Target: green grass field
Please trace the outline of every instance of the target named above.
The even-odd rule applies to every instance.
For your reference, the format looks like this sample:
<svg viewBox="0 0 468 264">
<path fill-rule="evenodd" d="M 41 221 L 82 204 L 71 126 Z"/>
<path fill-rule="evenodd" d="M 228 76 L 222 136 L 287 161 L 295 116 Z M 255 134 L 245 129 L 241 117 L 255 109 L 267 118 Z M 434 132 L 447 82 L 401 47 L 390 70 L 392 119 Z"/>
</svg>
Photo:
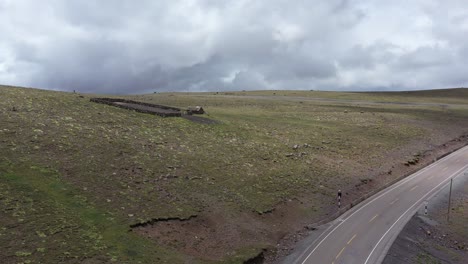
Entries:
<svg viewBox="0 0 468 264">
<path fill-rule="evenodd" d="M 227 262 L 240 263 L 264 248 L 276 245 L 276 240 L 291 231 L 289 224 L 293 227 L 309 219 L 320 220 L 333 202 L 336 189 L 352 187 L 362 179 L 371 178 L 410 158 L 415 154 L 468 132 L 468 89 L 396 93 L 344 93 L 301 91 L 263 91 L 220 93 L 168 93 L 128 96 L 124 98 L 179 107 L 201 105 L 208 113 L 206 117 L 221 122 L 213 125 L 195 123 L 182 118 L 163 118 L 90 102 L 91 95 L 0 86 L 0 232 L 0 258 L 8 263 L 100 263 L 104 262 L 129 263 L 207 263 Z M 273 229 L 275 234 L 268 233 L 276 215 L 266 216 L 289 201 L 302 201 L 290 209 L 296 220 Z M 164 225 L 164 235 L 179 239 L 161 241 L 134 231 L 129 227 L 140 223 L 156 232 Z M 212 219 L 214 214 L 224 216 L 211 227 L 209 223 L 196 226 L 186 219 Z M 175 234 L 184 225 L 191 225 L 190 234 L 204 238 L 198 242 L 185 239 L 183 233 Z M 226 226 L 230 235 L 222 238 Z"/>
</svg>

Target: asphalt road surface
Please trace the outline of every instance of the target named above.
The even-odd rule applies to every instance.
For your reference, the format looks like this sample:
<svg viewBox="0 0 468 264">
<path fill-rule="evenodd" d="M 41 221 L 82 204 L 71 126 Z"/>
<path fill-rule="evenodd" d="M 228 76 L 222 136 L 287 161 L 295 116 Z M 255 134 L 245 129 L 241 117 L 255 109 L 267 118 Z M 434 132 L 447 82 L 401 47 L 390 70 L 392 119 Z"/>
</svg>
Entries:
<svg viewBox="0 0 468 264">
<path fill-rule="evenodd" d="M 415 212 L 422 206 L 436 193 L 444 188 L 449 188 L 451 178 L 455 178 L 468 172 L 468 147 L 465 147 L 415 173 L 399 182 L 378 193 L 347 212 L 333 222 L 324 232 L 293 260 L 288 261 L 297 264 L 377 264 L 382 262 L 389 248 L 399 233 Z"/>
</svg>

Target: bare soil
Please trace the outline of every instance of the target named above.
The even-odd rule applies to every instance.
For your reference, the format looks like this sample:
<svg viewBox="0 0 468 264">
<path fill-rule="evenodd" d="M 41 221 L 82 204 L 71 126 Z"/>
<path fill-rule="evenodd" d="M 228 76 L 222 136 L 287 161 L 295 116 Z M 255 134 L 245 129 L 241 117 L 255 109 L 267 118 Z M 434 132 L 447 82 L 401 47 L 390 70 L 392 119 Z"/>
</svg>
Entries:
<svg viewBox="0 0 468 264">
<path fill-rule="evenodd" d="M 183 115 L 182 117 L 193 122 L 203 124 L 217 124 L 221 123 L 219 121 L 204 117 L 197 116 L 191 115 Z"/>
<path fill-rule="evenodd" d="M 260 242 L 264 244 L 264 249 L 272 249 L 276 246 L 270 241 L 277 241 L 284 237 L 291 228 L 291 223 L 294 223 L 300 215 L 298 212 L 305 209 L 305 204 L 297 200 L 291 200 L 277 206 L 274 211 L 262 214 L 254 213 L 238 212 L 234 215 L 227 214 L 220 208 L 216 208 L 212 211 L 203 212 L 198 216 L 185 221 L 176 220 L 168 221 L 159 221 L 147 226 L 138 227 L 133 229 L 133 231 L 146 237 L 153 239 L 162 245 L 169 245 L 188 255 L 215 261 L 226 257 L 226 249 L 239 247 L 241 245 L 256 247 Z M 228 255 L 235 253 L 228 251 Z"/>
</svg>

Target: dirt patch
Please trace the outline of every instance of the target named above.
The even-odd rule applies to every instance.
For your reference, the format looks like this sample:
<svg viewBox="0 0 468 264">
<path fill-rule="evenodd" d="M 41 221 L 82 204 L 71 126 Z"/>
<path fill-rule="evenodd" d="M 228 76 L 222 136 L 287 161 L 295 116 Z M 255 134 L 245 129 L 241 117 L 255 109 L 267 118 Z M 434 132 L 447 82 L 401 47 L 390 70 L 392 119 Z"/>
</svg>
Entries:
<svg viewBox="0 0 468 264">
<path fill-rule="evenodd" d="M 299 212 L 308 206 L 304 201 L 294 200 L 282 202 L 274 210 L 268 213 L 260 214 L 256 212 L 239 212 L 235 215 L 231 215 L 227 214 L 220 208 L 209 210 L 192 219 L 181 221 L 158 221 L 149 225 L 137 226 L 131 230 L 141 235 L 149 238 L 162 245 L 169 246 L 188 255 L 201 258 L 207 260 L 219 261 L 228 259 L 233 256 L 239 251 L 249 247 L 257 248 L 257 254 L 245 260 L 250 262 L 245 263 L 263 263 L 266 252 L 273 249 L 276 245 L 275 241 L 279 240 L 289 232 L 292 232 L 297 225 L 292 224 L 299 216 Z M 264 246 L 258 248 L 259 244 Z M 230 249 L 227 253 L 226 249 Z"/>
<path fill-rule="evenodd" d="M 138 227 L 133 230 L 137 233 L 152 239 L 158 243 L 175 248 L 179 251 L 191 256 L 198 257 L 208 260 L 220 260 L 224 257 L 226 253 L 224 249 L 229 248 L 236 248 L 238 244 L 242 241 L 247 245 L 253 242 L 244 234 L 254 231 L 249 228 L 248 231 L 246 228 L 231 222 L 225 215 L 214 213 L 216 214 L 204 214 L 192 219 L 188 221 L 172 221 L 156 222 L 150 226 L 142 227 Z"/>
<path fill-rule="evenodd" d="M 203 117 L 191 115 L 183 115 L 182 117 L 193 122 L 203 124 L 210 124 L 208 125 L 215 124 L 220 124 L 220 122 L 216 120 L 211 119 Z"/>
</svg>

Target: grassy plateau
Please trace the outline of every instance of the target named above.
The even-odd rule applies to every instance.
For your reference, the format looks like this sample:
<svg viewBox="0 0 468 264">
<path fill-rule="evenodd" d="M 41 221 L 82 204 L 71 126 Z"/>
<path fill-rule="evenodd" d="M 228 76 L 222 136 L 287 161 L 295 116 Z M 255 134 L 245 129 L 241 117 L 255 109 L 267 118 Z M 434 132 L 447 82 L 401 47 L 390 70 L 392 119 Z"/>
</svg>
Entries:
<svg viewBox="0 0 468 264">
<path fill-rule="evenodd" d="M 80 94 L 4 86 L 0 86 L 0 259 L 5 263 L 241 263 L 266 249 L 273 249 L 281 239 L 308 224 L 322 219 L 332 212 L 337 189 L 343 189 L 350 197 L 379 186 L 374 184 L 363 189 L 362 183 L 386 181 L 398 176 L 398 166 L 428 150 L 468 133 L 468 89 L 383 93 L 349 93 L 306 91 L 265 91 L 202 93 L 163 93 L 117 97 L 184 108 L 201 105 L 207 113 L 204 117 L 218 121 L 215 125 L 199 123 L 182 118 L 164 118 L 91 102 L 90 98 L 103 95 Z"/>
</svg>

